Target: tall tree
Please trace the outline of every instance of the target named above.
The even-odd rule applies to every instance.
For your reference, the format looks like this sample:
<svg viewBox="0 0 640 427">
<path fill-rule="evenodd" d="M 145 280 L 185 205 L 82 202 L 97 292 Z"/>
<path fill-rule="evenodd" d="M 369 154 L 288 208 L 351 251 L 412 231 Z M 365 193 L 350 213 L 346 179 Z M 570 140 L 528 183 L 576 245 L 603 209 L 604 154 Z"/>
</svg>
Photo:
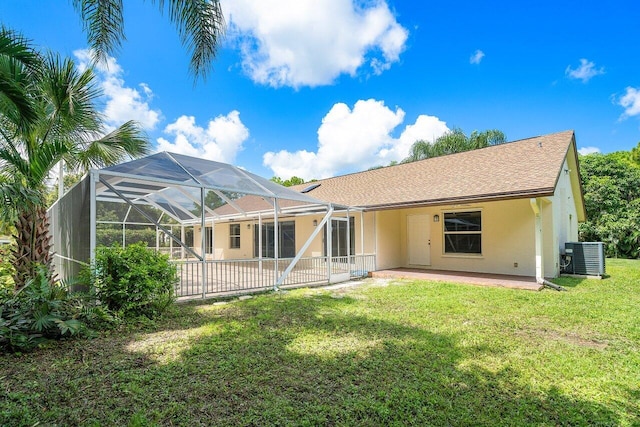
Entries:
<svg viewBox="0 0 640 427">
<path fill-rule="evenodd" d="M 580 225 L 580 235 L 582 241 L 601 241 L 605 243 L 607 256 L 635 258 L 640 258 L 640 166 L 629 159 L 629 152 L 616 152 L 605 154 L 596 153 L 580 157 L 580 170 L 584 192 L 585 207 L 587 215 L 587 221 Z"/>
<path fill-rule="evenodd" d="M 224 33 L 225 24 L 219 0 L 153 0 L 150 2 L 158 7 L 161 13 L 168 12 L 169 18 L 176 26 L 182 43 L 191 54 L 190 69 L 195 78 L 201 77 L 205 78 L 217 53 L 218 47 Z M 83 21 L 89 44 L 94 50 L 97 61 L 104 60 L 108 54 L 113 54 L 120 48 L 125 37 L 124 26 L 124 0 L 73 0 L 73 6 L 80 15 Z"/>
<path fill-rule="evenodd" d="M 468 138 L 461 128 L 455 128 L 450 131 L 437 138 L 433 143 L 422 140 L 416 141 L 412 146 L 409 156 L 402 161 L 405 163 L 451 154 L 482 148 L 494 145 L 501 144 L 506 142 L 506 137 L 503 132 L 497 130 L 473 131 Z"/>
<path fill-rule="evenodd" d="M 16 87 L 20 87 L 35 113 L 34 119 L 26 121 L 22 115 L 16 115 L 14 106 L 8 103 L 0 104 L 0 202 L 3 206 L 0 213 L 5 221 L 14 221 L 16 246 L 13 254 L 16 271 L 14 279 L 17 288 L 22 287 L 27 279 L 34 276 L 39 265 L 51 266 L 49 228 L 46 212 L 46 183 L 54 166 L 63 159 L 72 169 L 83 170 L 117 163 L 126 158 L 147 154 L 149 147 L 147 138 L 135 122 L 130 121 L 110 132 L 106 132 L 96 102 L 101 95 L 91 68 L 79 73 L 72 60 L 51 54 L 41 59 L 41 73 L 27 73 L 25 64 L 14 62 L 13 67 Z"/>
</svg>

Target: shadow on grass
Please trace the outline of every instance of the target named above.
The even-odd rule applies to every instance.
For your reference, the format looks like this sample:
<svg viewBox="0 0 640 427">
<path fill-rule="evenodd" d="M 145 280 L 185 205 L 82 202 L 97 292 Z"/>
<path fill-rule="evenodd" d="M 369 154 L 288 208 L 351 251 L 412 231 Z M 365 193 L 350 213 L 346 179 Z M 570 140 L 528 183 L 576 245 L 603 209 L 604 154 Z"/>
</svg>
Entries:
<svg viewBox="0 0 640 427">
<path fill-rule="evenodd" d="M 109 425 L 165 425 L 589 425 L 616 425 L 620 421 L 615 413 L 604 405 L 568 396 L 556 389 L 538 390 L 523 382 L 512 368 L 489 371 L 471 363 L 475 352 L 500 351 L 459 345 L 455 336 L 435 333 L 425 328 L 402 325 L 353 311 L 357 301 L 351 297 L 335 298 L 325 294 L 310 296 L 270 296 L 220 307 L 191 304 L 180 309 L 187 320 L 174 322 L 157 332 L 174 338 L 178 344 L 174 357 L 159 361 L 151 347 L 132 348 L 127 337 L 65 344 L 34 355 L 34 361 L 8 369 L 10 391 L 2 390 L 0 414 L 16 424 Z M 183 331 L 203 328 L 198 334 L 189 335 Z"/>
</svg>

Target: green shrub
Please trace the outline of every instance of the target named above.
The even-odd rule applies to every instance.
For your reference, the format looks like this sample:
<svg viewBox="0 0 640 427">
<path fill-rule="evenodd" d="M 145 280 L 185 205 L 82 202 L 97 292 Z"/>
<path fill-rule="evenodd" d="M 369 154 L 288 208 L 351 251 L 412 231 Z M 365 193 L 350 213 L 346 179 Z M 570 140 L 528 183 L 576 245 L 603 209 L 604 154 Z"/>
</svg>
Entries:
<svg viewBox="0 0 640 427">
<path fill-rule="evenodd" d="M 100 306 L 95 298 L 88 294 L 73 294 L 68 292 L 66 286 L 59 282 L 50 282 L 46 267 L 41 267 L 35 277 L 28 280 L 23 288 L 16 292 L 11 288 L 5 287 L 0 289 L 0 349 L 11 351 L 27 351 L 47 340 L 71 336 L 87 334 L 91 332 L 90 326 L 112 321 L 112 317 L 106 308 Z"/>
<path fill-rule="evenodd" d="M 0 288 L 13 288 L 13 281 L 12 277 L 14 272 L 13 266 L 11 262 L 11 249 L 10 245 L 2 245 L 0 248 Z"/>
<path fill-rule="evenodd" d="M 97 248 L 95 264 L 92 271 L 92 279 L 98 298 L 112 310 L 119 312 L 125 317 L 138 316 L 142 315 L 152 318 L 162 312 L 175 301 L 175 286 L 178 282 L 176 265 L 170 263 L 168 256 L 149 250 L 142 242 L 122 248 L 117 246 Z"/>
</svg>

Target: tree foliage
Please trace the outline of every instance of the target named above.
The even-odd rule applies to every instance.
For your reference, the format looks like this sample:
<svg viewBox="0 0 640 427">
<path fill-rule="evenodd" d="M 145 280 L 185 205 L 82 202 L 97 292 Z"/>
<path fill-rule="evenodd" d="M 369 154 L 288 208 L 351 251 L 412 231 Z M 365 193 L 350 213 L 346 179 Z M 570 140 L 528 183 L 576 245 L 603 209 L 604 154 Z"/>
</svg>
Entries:
<svg viewBox="0 0 640 427">
<path fill-rule="evenodd" d="M 190 70 L 195 77 L 205 77 L 216 54 L 224 33 L 225 25 L 219 0 L 153 0 L 150 2 L 157 6 L 161 13 L 168 13 L 170 20 L 177 28 L 181 42 L 191 54 Z M 73 0 L 73 6 L 79 14 L 83 22 L 88 41 L 95 54 L 95 59 L 99 61 L 106 59 L 107 55 L 114 54 L 121 46 L 122 42 L 125 38 L 124 23 L 124 0 Z"/>
<path fill-rule="evenodd" d="M 411 162 L 451 154 L 482 148 L 494 145 L 501 144 L 506 142 L 506 136 L 502 131 L 496 130 L 474 131 L 467 137 L 461 128 L 455 128 L 450 131 L 437 138 L 433 143 L 422 140 L 416 141 L 412 146 L 409 156 L 403 160 L 403 163 Z"/>
<path fill-rule="evenodd" d="M 608 154 L 592 154 L 580 157 L 580 169 L 584 193 L 585 206 L 587 214 L 587 221 L 580 225 L 581 240 L 588 241 L 601 241 L 605 243 L 607 256 L 617 257 L 640 258 L 640 165 L 631 160 L 629 152 L 617 152 Z"/>
<path fill-rule="evenodd" d="M 289 187 L 306 183 L 304 179 L 296 176 L 292 176 L 292 177 L 286 180 L 284 180 L 277 176 L 275 176 L 270 179 L 271 181 L 283 186 L 288 187 Z"/>
</svg>

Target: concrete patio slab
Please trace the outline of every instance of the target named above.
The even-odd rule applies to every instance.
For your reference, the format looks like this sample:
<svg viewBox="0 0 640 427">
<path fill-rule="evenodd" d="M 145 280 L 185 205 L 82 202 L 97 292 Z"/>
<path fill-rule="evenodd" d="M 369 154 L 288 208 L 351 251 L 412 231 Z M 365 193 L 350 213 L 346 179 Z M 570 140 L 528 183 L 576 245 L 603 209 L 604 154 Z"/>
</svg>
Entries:
<svg viewBox="0 0 640 427">
<path fill-rule="evenodd" d="M 372 272 L 372 277 L 377 278 L 391 278 L 436 281 L 456 283 L 463 283 L 481 286 L 500 287 L 536 291 L 542 290 L 543 286 L 537 283 L 534 277 L 480 273 L 420 269 L 406 268 L 396 268 Z"/>
</svg>

